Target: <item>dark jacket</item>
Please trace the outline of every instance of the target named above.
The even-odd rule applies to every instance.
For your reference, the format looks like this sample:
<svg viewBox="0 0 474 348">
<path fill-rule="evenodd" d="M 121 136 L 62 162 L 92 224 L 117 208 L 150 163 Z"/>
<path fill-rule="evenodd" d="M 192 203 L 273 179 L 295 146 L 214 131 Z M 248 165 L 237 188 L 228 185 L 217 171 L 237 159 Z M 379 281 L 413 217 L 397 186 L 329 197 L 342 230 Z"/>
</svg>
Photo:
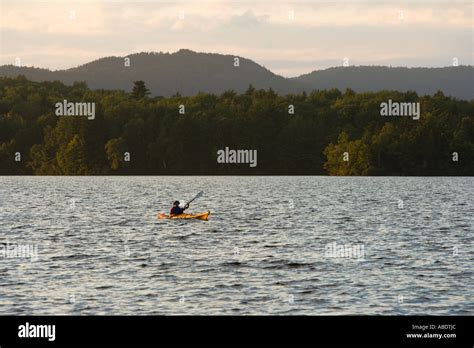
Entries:
<svg viewBox="0 0 474 348">
<path fill-rule="evenodd" d="M 183 208 L 181 208 L 178 206 L 174 207 L 173 206 L 170 210 L 170 215 L 174 215 L 183 214 L 185 209 Z"/>
</svg>

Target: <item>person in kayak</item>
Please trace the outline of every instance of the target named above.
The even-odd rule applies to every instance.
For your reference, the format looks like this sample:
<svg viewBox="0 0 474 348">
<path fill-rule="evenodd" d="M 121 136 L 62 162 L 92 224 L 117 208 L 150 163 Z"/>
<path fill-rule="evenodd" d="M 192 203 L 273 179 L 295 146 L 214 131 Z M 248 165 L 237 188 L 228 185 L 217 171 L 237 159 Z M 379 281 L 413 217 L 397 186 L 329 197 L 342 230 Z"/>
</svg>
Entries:
<svg viewBox="0 0 474 348">
<path fill-rule="evenodd" d="M 186 204 L 184 208 L 182 208 L 179 206 L 180 202 L 179 201 L 175 201 L 173 204 L 173 206 L 170 210 L 170 216 L 176 215 L 183 214 L 185 210 L 189 208 L 189 204 Z"/>
</svg>

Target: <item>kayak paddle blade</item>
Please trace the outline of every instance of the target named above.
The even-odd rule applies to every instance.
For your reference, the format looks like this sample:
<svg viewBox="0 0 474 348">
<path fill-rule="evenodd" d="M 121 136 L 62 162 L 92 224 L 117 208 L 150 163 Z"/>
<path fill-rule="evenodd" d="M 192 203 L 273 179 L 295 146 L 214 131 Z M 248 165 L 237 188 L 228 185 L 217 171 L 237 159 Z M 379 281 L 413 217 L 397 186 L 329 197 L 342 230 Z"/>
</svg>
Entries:
<svg viewBox="0 0 474 348">
<path fill-rule="evenodd" d="M 201 191 L 193 198 L 193 199 L 187 202 L 187 204 L 189 204 L 195 200 L 195 199 L 200 198 L 203 194 L 205 192 Z"/>
</svg>

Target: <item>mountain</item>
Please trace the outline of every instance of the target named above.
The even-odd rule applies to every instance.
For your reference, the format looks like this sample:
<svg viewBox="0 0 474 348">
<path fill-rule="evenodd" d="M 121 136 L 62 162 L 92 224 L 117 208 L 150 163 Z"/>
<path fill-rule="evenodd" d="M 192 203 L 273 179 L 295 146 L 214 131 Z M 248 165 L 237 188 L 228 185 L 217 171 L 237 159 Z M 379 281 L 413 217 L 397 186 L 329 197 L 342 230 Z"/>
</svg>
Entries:
<svg viewBox="0 0 474 348">
<path fill-rule="evenodd" d="M 226 90 L 232 89 L 238 92 L 244 92 L 251 84 L 256 88 L 267 89 L 271 87 L 277 92 L 283 94 L 303 91 L 304 89 L 299 82 L 289 80 L 276 74 L 248 59 L 239 57 L 239 67 L 234 66 L 234 56 L 217 54 L 199 53 L 183 49 L 174 53 L 140 53 L 127 56 L 130 60 L 130 66 L 126 67 L 124 63 L 124 57 L 110 57 L 102 58 L 78 67 L 65 70 L 53 71 L 43 69 L 9 66 L 0 66 L 0 76 L 13 77 L 21 74 L 34 81 L 44 81 L 59 80 L 64 83 L 71 84 L 75 81 L 86 81 L 89 87 L 93 89 L 118 89 L 130 91 L 133 86 L 133 81 L 143 80 L 153 95 L 169 96 L 178 92 L 186 96 L 193 95 L 201 91 L 219 94 Z"/>
<path fill-rule="evenodd" d="M 396 67 L 372 66 L 365 66 L 357 67 L 351 66 L 349 67 L 340 67 L 317 71 L 291 79 L 293 81 L 297 81 L 310 86 L 313 89 L 327 89 L 336 88 L 342 90 L 346 88 L 350 88 L 357 92 L 388 90 L 406 91 L 410 90 L 415 91 L 420 95 L 432 95 L 440 89 L 446 95 L 453 96 L 462 99 L 474 99 L 474 67 L 470 66 L 466 66 L 435 68 L 414 68 Z"/>
<path fill-rule="evenodd" d="M 11 77 L 22 75 L 33 81 L 49 81 L 58 80 L 69 85 L 76 81 L 85 81 L 91 89 L 120 89 L 130 92 L 134 81 L 143 79 L 153 95 L 169 96 L 178 92 L 186 96 L 202 92 L 219 94 L 230 89 L 240 92 L 246 91 L 250 84 L 257 88 L 271 88 L 280 94 L 296 93 L 316 89 L 336 88 L 343 90 L 350 88 L 357 92 L 387 90 L 396 90 L 400 91 L 413 90 L 422 95 L 433 94 L 440 89 L 444 94 L 464 99 L 472 99 L 474 95 L 474 67 L 466 66 L 439 68 L 397 68 L 373 66 L 331 68 L 314 72 L 294 78 L 285 78 L 248 59 L 239 57 L 239 67 L 234 66 L 234 56 L 229 55 L 202 53 L 183 49 L 174 53 L 139 53 L 123 57 L 108 57 L 99 59 L 75 68 L 55 71 L 30 67 L 18 67 L 11 65 L 0 66 L 0 76 Z M 130 58 L 130 67 L 124 64 L 126 57 Z"/>
</svg>

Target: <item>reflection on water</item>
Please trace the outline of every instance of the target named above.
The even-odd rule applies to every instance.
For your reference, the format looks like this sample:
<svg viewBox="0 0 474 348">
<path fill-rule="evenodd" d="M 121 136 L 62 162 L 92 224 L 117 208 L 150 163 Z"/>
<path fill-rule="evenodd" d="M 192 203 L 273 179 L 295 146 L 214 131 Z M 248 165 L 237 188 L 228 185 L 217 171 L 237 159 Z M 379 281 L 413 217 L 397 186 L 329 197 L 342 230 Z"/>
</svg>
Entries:
<svg viewBox="0 0 474 348">
<path fill-rule="evenodd" d="M 331 314 L 474 314 L 472 285 L 474 253 L 473 248 L 473 178 L 408 178 L 272 177 L 0 177 L 0 314 Z M 156 211 L 169 211 L 171 201 L 191 199 L 201 189 L 206 193 L 191 205 L 191 212 L 212 211 L 209 222 L 156 220 Z M 37 250 L 37 259 L 29 256 L 27 246 Z"/>
</svg>

